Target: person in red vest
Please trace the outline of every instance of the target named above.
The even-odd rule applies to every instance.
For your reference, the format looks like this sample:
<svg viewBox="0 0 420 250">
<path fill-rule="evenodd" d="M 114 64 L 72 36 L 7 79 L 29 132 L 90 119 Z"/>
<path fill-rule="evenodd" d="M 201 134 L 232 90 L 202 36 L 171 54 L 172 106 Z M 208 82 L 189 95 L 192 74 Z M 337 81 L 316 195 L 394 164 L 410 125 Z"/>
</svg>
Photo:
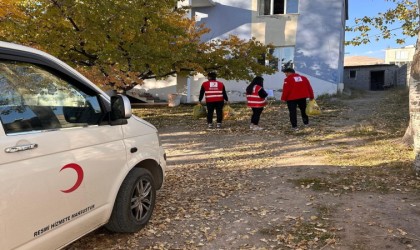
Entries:
<svg viewBox="0 0 420 250">
<path fill-rule="evenodd" d="M 266 98 L 268 95 L 266 91 L 265 91 L 263 87 L 263 83 L 264 79 L 260 76 L 256 76 L 252 81 L 250 85 L 246 88 L 247 106 L 251 108 L 252 110 L 251 122 L 250 127 L 251 130 L 262 130 L 263 128 L 258 125 L 259 123 L 260 117 L 267 103 Z"/>
<path fill-rule="evenodd" d="M 200 90 L 199 102 L 201 102 L 205 94 L 205 98 L 207 109 L 207 118 L 208 128 L 213 128 L 213 118 L 214 110 L 216 110 L 216 122 L 217 120 L 216 128 L 221 128 L 223 116 L 223 111 L 224 101 L 228 102 L 228 97 L 225 88 L 224 84 L 221 82 L 216 80 L 217 74 L 214 72 L 210 72 L 208 75 L 208 80 L 203 83 Z"/>
<path fill-rule="evenodd" d="M 297 107 L 299 107 L 304 125 L 307 126 L 309 123 L 309 119 L 305 112 L 307 103 L 306 100 L 308 97 L 310 100 L 314 99 L 314 93 L 310 83 L 308 79 L 304 76 L 297 74 L 293 68 L 287 68 L 283 70 L 286 77 L 284 81 L 282 93 L 281 100 L 286 102 L 289 112 L 289 116 L 292 127 L 292 130 L 298 130 L 297 123 Z"/>
</svg>

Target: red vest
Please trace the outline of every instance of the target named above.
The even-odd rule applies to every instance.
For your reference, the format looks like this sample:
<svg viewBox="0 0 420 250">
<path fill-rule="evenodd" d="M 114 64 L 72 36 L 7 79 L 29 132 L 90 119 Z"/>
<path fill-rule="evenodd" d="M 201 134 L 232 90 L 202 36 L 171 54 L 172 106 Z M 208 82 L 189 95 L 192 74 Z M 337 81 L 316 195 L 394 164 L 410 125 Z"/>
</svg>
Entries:
<svg viewBox="0 0 420 250">
<path fill-rule="evenodd" d="M 265 98 L 261 98 L 258 94 L 258 93 L 262 88 L 261 86 L 255 85 L 251 94 L 247 94 L 247 106 L 253 108 L 261 108 L 265 106 L 266 106 L 267 103 Z"/>
<path fill-rule="evenodd" d="M 205 94 L 206 102 L 217 102 L 224 101 L 223 93 L 223 89 L 224 87 L 223 83 L 215 80 L 211 80 L 204 82 L 203 85 L 202 85 L 205 91 Z"/>
</svg>

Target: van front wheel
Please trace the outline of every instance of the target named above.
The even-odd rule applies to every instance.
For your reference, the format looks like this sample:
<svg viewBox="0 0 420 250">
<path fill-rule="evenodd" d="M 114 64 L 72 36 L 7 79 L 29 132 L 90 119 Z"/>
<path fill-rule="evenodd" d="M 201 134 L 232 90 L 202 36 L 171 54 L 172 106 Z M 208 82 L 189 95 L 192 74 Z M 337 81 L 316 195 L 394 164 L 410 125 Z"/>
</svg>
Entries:
<svg viewBox="0 0 420 250">
<path fill-rule="evenodd" d="M 156 199 L 156 193 L 155 184 L 152 175 L 148 170 L 139 168 L 132 169 L 123 182 L 118 193 L 111 216 L 109 222 L 104 226 L 110 231 L 122 233 L 130 233 L 137 232 L 147 224 L 152 215 Z"/>
</svg>

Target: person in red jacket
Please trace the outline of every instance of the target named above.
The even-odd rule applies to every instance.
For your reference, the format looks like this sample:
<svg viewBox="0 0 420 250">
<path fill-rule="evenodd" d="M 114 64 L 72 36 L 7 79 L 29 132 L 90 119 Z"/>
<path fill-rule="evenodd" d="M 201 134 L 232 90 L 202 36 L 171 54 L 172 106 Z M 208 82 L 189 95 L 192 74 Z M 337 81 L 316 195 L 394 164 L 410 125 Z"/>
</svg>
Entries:
<svg viewBox="0 0 420 250">
<path fill-rule="evenodd" d="M 287 68 L 282 71 L 285 73 L 286 77 L 284 81 L 282 93 L 281 100 L 286 102 L 289 112 L 289 116 L 292 127 L 293 130 L 297 130 L 297 107 L 299 107 L 304 125 L 309 125 L 309 119 L 305 112 L 306 108 L 306 99 L 309 98 L 310 100 L 314 99 L 314 95 L 313 90 L 309 81 L 305 76 L 302 76 L 296 73 L 294 69 L 290 68 Z"/>
<path fill-rule="evenodd" d="M 263 83 L 264 79 L 260 76 L 256 76 L 252 81 L 248 87 L 246 88 L 247 106 L 251 108 L 252 110 L 251 122 L 250 127 L 251 130 L 262 130 L 263 128 L 259 126 L 258 126 L 260 118 L 261 115 L 264 109 L 264 108 L 267 104 L 266 98 L 268 95 L 264 89 L 263 87 Z"/>
<path fill-rule="evenodd" d="M 201 102 L 205 94 L 206 105 L 207 107 L 207 118 L 208 128 L 213 128 L 213 118 L 214 110 L 216 110 L 216 122 L 217 120 L 216 128 L 221 128 L 223 116 L 223 111 L 224 101 L 228 102 L 228 97 L 225 88 L 224 84 L 221 82 L 216 80 L 217 74 L 214 72 L 210 72 L 208 75 L 208 81 L 204 82 L 201 87 L 199 97 L 199 102 Z"/>
</svg>

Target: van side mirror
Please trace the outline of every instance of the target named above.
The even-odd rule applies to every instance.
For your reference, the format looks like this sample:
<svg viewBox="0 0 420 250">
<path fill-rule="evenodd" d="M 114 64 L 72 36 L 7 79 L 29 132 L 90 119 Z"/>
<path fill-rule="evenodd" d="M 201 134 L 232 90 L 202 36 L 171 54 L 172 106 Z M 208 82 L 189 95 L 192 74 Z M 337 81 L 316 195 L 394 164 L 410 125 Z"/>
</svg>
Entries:
<svg viewBox="0 0 420 250">
<path fill-rule="evenodd" d="M 131 105 L 129 100 L 126 96 L 120 95 L 114 95 L 116 96 L 111 96 L 111 106 L 110 117 L 111 123 L 118 121 L 122 119 L 124 120 L 130 118 L 132 114 Z M 126 123 L 127 122 L 123 123 L 126 124 Z M 115 124 L 110 124 L 113 125 Z"/>
</svg>

